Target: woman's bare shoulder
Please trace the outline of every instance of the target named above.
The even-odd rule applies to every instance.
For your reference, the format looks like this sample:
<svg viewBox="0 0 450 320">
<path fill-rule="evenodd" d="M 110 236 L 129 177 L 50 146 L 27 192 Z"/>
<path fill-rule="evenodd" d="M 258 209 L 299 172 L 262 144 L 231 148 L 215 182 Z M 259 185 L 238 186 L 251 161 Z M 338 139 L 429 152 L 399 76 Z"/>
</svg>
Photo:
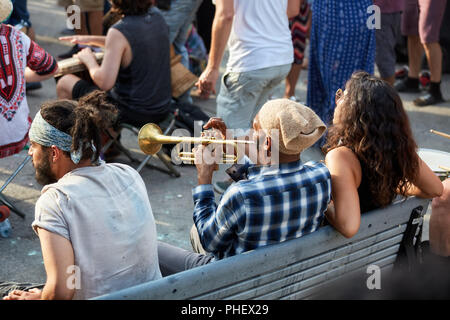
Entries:
<svg viewBox="0 0 450 320">
<path fill-rule="evenodd" d="M 333 162 L 350 165 L 354 165 L 358 164 L 360 167 L 360 163 L 358 158 L 354 152 L 349 148 L 345 146 L 341 146 L 334 149 L 333 149 L 326 154 L 325 161 L 331 163 L 335 163 Z"/>
</svg>

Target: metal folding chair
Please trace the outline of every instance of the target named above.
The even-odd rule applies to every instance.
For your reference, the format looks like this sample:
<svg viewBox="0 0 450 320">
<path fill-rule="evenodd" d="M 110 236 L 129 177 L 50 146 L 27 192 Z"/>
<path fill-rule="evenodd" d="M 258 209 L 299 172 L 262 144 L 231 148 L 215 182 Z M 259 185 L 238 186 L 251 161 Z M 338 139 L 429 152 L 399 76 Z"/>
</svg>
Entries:
<svg viewBox="0 0 450 320">
<path fill-rule="evenodd" d="M 172 176 L 176 177 L 180 177 L 181 175 L 171 162 L 170 157 L 161 149 L 157 154 L 153 155 L 147 155 L 143 161 L 136 159 L 126 147 L 120 142 L 119 138 L 121 133 L 123 129 L 127 129 L 134 133 L 138 137 L 139 129 L 132 125 L 124 123 L 120 123 L 118 127 L 118 134 L 113 137 L 110 132 L 106 132 L 110 139 L 109 140 L 102 149 L 102 153 L 105 153 L 113 144 L 124 154 L 128 157 L 131 162 L 136 163 L 140 163 L 136 169 L 139 173 L 145 166 L 160 171 Z M 175 128 L 177 110 L 168 116 L 165 120 L 160 123 L 161 127 L 165 128 L 164 135 L 170 135 Z M 165 168 L 148 163 L 152 157 L 158 158 L 163 164 Z"/>
<path fill-rule="evenodd" d="M 25 214 L 20 210 L 2 194 L 4 190 L 8 185 L 17 175 L 30 160 L 31 156 L 27 155 L 26 157 L 14 172 L 10 175 L 6 181 L 0 188 L 0 203 L 4 204 L 5 205 L 12 211 L 22 218 L 25 219 Z"/>
</svg>

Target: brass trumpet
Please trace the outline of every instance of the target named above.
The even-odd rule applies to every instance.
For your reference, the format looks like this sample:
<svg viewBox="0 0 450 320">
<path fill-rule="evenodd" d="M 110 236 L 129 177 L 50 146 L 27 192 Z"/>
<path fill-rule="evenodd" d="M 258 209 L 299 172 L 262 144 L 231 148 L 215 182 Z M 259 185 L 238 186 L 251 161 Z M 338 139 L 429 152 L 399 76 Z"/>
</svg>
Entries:
<svg viewBox="0 0 450 320">
<path fill-rule="evenodd" d="M 153 155 L 160 151 L 163 144 L 167 144 L 190 143 L 207 145 L 212 144 L 230 145 L 234 147 L 235 153 L 237 149 L 237 144 L 253 144 L 255 141 L 239 140 L 228 140 L 216 139 L 213 137 L 191 137 L 169 136 L 163 135 L 163 133 L 159 126 L 153 123 L 148 123 L 141 128 L 138 135 L 138 142 L 141 150 L 146 154 Z M 194 162 L 194 156 L 192 152 L 180 152 L 179 156 L 182 161 L 187 161 Z M 236 163 L 238 159 L 235 154 L 223 154 L 223 163 Z"/>
</svg>

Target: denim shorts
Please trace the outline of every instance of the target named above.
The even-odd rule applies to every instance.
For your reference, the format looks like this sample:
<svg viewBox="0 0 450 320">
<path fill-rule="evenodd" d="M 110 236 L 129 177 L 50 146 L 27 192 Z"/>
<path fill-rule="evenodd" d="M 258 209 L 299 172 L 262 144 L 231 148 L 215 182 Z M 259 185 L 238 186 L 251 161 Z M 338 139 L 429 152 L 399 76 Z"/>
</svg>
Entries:
<svg viewBox="0 0 450 320">
<path fill-rule="evenodd" d="M 421 43 L 432 43 L 439 42 L 441 25 L 443 20 L 447 0 L 406 0 L 405 9 L 402 20 L 402 33 L 407 36 L 420 36 Z"/>
</svg>

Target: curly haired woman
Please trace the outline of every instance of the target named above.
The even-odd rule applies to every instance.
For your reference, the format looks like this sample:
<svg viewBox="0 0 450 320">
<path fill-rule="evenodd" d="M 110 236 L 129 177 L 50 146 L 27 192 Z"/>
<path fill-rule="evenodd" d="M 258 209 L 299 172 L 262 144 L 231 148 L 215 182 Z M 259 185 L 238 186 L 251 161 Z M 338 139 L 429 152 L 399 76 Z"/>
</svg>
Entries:
<svg viewBox="0 0 450 320">
<path fill-rule="evenodd" d="M 361 213 L 387 206 L 391 203 L 397 195 L 430 198 L 442 195 L 443 189 L 442 183 L 429 167 L 419 158 L 416 152 L 417 146 L 414 140 L 407 115 L 400 98 L 394 89 L 387 83 L 364 72 L 355 72 L 346 85 L 345 91 L 339 89 L 336 95 L 336 106 L 332 125 L 329 131 L 325 148 L 327 152 L 325 162 L 330 171 L 332 179 L 332 196 L 334 205 L 326 213 L 327 219 L 340 233 L 349 238 L 355 235 L 359 229 Z"/>
</svg>

